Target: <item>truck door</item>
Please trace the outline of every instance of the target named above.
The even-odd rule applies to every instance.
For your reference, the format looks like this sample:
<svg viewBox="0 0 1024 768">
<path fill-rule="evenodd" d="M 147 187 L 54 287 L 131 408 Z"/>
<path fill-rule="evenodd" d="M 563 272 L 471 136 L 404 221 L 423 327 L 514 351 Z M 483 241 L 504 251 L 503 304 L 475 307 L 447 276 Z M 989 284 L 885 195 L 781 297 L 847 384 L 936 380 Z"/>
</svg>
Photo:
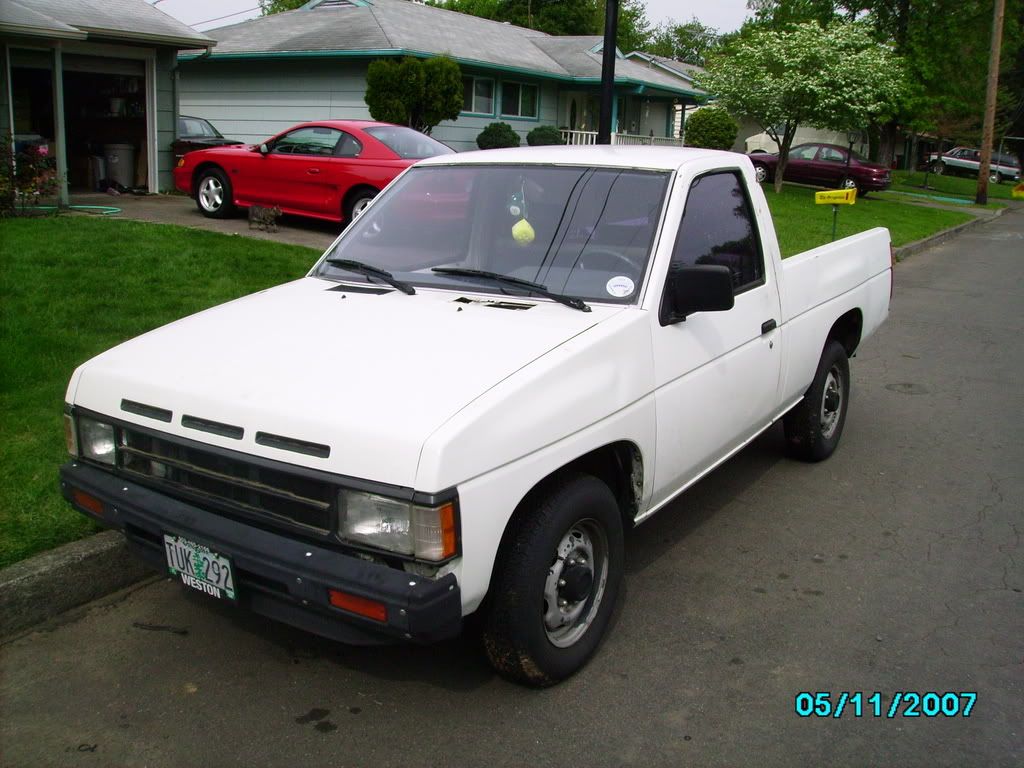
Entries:
<svg viewBox="0 0 1024 768">
<path fill-rule="evenodd" d="M 735 303 L 731 310 L 693 313 L 681 322 L 663 326 L 655 319 L 653 332 L 657 422 L 654 505 L 693 480 L 769 424 L 777 407 L 780 367 L 780 302 L 772 262 L 766 263 L 754 212 L 741 172 L 737 170 L 715 171 L 698 176 L 691 184 L 672 253 L 672 264 L 725 264 L 732 271 Z"/>
</svg>

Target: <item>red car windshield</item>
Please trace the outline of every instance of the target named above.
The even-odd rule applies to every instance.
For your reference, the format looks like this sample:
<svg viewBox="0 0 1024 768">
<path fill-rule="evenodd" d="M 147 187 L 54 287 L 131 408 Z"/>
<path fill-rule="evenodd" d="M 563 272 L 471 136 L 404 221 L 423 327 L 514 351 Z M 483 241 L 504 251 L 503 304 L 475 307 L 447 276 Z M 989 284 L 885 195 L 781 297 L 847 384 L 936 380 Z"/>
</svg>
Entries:
<svg viewBox="0 0 1024 768">
<path fill-rule="evenodd" d="M 422 159 L 440 155 L 453 154 L 454 150 L 424 134 L 410 128 L 398 126 L 376 126 L 364 128 L 365 132 L 385 145 L 402 158 L 409 159 Z"/>
</svg>

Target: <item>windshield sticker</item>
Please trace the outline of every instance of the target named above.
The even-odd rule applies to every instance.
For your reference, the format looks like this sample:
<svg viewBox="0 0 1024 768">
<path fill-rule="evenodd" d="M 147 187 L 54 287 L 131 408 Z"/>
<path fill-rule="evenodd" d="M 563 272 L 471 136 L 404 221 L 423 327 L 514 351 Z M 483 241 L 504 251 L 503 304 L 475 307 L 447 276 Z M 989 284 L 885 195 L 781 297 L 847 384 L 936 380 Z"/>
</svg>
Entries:
<svg viewBox="0 0 1024 768">
<path fill-rule="evenodd" d="M 618 298 L 624 298 L 631 295 L 634 291 L 635 285 L 632 279 L 626 276 L 617 276 L 610 279 L 606 285 L 606 290 L 609 295 Z"/>
</svg>

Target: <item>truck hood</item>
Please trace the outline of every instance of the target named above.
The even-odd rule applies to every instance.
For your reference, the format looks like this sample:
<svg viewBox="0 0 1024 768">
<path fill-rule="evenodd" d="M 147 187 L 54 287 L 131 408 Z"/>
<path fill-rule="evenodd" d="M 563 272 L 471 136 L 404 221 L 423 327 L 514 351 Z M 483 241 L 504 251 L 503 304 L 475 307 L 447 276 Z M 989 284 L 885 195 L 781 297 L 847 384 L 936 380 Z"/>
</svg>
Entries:
<svg viewBox="0 0 1024 768">
<path fill-rule="evenodd" d="M 515 300 L 526 309 L 503 308 L 494 296 L 421 289 L 412 297 L 396 291 L 368 294 L 366 286 L 343 285 L 314 278 L 303 279 L 207 310 L 130 340 L 83 364 L 72 380 L 67 397 L 76 405 L 129 422 L 224 448 L 345 475 L 412 488 L 422 445 L 430 434 L 484 392 L 559 345 L 622 310 L 618 307 L 594 305 L 588 314 L 548 301 Z M 320 457 L 255 442 L 258 432 L 328 448 L 328 455 Z M 241 440 L 182 426 L 183 415 L 243 428 Z M 121 405 L 126 400 L 172 412 L 170 423 L 125 411 Z"/>
</svg>

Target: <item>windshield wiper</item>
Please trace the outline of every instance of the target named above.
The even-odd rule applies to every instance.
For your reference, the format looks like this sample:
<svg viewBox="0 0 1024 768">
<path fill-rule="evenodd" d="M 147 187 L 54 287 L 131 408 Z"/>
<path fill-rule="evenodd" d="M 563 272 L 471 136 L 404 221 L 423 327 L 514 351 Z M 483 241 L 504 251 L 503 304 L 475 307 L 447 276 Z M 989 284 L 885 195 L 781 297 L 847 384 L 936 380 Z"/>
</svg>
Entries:
<svg viewBox="0 0 1024 768">
<path fill-rule="evenodd" d="M 453 267 L 434 267 L 431 272 L 458 277 L 475 277 L 491 280 L 497 283 L 524 289 L 530 292 L 553 300 L 574 309 L 584 312 L 591 312 L 591 308 L 581 299 L 549 291 L 546 286 L 530 281 L 498 273 L 483 270 Z"/>
<path fill-rule="evenodd" d="M 353 260 L 328 258 L 326 262 L 334 266 L 371 278 L 376 278 L 389 284 L 406 294 L 412 295 L 416 293 L 415 288 L 410 284 L 394 277 L 390 272 L 362 262 Z"/>
</svg>

